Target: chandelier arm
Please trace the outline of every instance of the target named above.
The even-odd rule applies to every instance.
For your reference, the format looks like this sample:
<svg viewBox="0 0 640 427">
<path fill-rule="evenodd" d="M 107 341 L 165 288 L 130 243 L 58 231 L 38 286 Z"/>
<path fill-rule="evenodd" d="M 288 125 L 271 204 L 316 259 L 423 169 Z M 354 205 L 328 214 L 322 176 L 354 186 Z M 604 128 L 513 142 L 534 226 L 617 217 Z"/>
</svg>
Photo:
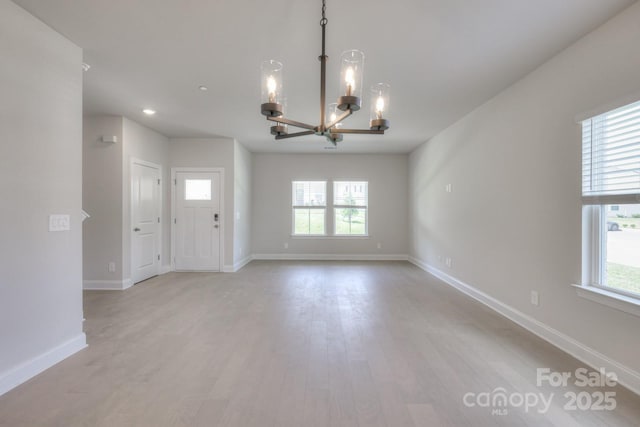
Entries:
<svg viewBox="0 0 640 427">
<path fill-rule="evenodd" d="M 340 134 L 384 134 L 384 130 L 380 130 L 358 129 L 342 129 L 338 128 L 340 129 L 332 129 L 331 133 Z"/>
<path fill-rule="evenodd" d="M 272 117 L 270 116 L 266 118 L 267 120 L 275 122 L 289 125 L 300 128 L 307 129 L 308 129 L 315 132 L 316 131 L 318 127 L 313 125 L 311 125 L 280 117 Z"/>
<path fill-rule="evenodd" d="M 275 136 L 275 139 L 278 140 L 296 137 L 302 136 L 311 135 L 315 134 L 315 131 L 310 130 L 308 131 L 304 131 L 290 134 L 278 135 Z"/>
<path fill-rule="evenodd" d="M 339 117 L 325 126 L 326 129 L 330 129 L 334 127 L 337 124 L 341 122 L 352 114 L 354 112 L 350 109 L 346 111 Z M 332 133 L 336 133 L 333 131 L 332 129 Z"/>
</svg>

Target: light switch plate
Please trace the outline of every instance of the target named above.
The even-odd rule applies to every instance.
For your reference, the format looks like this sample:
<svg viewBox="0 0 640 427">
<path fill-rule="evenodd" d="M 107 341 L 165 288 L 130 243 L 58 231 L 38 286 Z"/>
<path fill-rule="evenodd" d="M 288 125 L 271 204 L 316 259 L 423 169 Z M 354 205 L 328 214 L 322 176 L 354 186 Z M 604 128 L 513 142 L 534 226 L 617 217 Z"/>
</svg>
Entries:
<svg viewBox="0 0 640 427">
<path fill-rule="evenodd" d="M 539 306 L 539 295 L 537 291 L 531 291 L 530 297 L 531 301 L 531 304 L 535 306 Z"/>
<path fill-rule="evenodd" d="M 70 231 L 70 215 L 62 214 L 54 214 L 49 216 L 49 232 L 64 231 Z"/>
</svg>

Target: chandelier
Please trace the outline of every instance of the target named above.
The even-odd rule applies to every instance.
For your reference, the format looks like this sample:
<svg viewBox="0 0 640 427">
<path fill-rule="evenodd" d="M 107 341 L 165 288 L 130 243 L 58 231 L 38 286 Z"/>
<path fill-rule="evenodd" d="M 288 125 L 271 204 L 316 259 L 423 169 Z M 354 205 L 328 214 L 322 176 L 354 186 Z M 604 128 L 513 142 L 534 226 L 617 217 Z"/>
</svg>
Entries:
<svg viewBox="0 0 640 427">
<path fill-rule="evenodd" d="M 347 129 L 342 127 L 344 120 L 356 111 L 361 109 L 364 55 L 361 51 L 351 50 L 344 52 L 341 57 L 340 94 L 336 103 L 326 105 L 326 65 L 328 58 L 325 52 L 325 34 L 328 21 L 325 16 L 326 8 L 326 0 L 322 1 L 322 17 L 320 24 L 322 31 L 322 49 L 319 57 L 320 65 L 320 120 L 318 125 L 313 125 L 291 120 L 285 117 L 285 102 L 282 77 L 283 69 L 282 63 L 274 60 L 263 61 L 261 68 L 261 113 L 266 116 L 267 120 L 276 123 L 271 128 L 271 133 L 278 140 L 308 135 L 323 136 L 335 146 L 342 140 L 344 134 L 384 134 L 385 130 L 389 128 L 389 121 L 384 117 L 388 114 L 390 86 L 384 83 L 379 83 L 372 86 L 370 90 L 370 129 Z M 288 125 L 305 130 L 292 133 L 288 133 Z"/>
</svg>

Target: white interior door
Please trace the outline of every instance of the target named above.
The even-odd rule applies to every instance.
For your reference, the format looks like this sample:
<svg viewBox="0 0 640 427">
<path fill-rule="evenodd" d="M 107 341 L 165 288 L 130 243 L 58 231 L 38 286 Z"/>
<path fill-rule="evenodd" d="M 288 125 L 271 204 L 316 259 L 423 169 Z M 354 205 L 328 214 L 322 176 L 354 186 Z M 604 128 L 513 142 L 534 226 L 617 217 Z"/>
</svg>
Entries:
<svg viewBox="0 0 640 427">
<path fill-rule="evenodd" d="M 174 201 L 175 211 L 174 227 L 175 231 L 175 269 L 179 271 L 220 271 L 220 232 L 221 228 L 220 195 L 220 172 L 176 172 L 175 179 L 176 188 Z"/>
<path fill-rule="evenodd" d="M 132 281 L 136 283 L 159 274 L 160 259 L 159 248 L 160 212 L 160 171 L 159 167 L 143 162 L 133 160 L 131 166 L 131 219 L 132 235 L 131 239 L 132 249 Z"/>
</svg>

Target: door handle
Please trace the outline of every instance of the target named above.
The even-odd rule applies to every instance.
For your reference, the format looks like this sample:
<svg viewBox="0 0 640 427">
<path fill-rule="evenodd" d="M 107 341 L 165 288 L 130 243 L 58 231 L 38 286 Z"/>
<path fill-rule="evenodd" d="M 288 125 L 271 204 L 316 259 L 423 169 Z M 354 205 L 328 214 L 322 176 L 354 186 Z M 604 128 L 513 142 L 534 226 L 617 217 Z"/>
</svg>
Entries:
<svg viewBox="0 0 640 427">
<path fill-rule="evenodd" d="M 140 228 L 136 228 L 138 227 L 134 228 L 134 230 L 132 231 L 136 232 L 140 231 Z"/>
<path fill-rule="evenodd" d="M 213 226 L 215 227 L 213 228 L 219 228 L 219 225 L 217 224 Z"/>
</svg>

